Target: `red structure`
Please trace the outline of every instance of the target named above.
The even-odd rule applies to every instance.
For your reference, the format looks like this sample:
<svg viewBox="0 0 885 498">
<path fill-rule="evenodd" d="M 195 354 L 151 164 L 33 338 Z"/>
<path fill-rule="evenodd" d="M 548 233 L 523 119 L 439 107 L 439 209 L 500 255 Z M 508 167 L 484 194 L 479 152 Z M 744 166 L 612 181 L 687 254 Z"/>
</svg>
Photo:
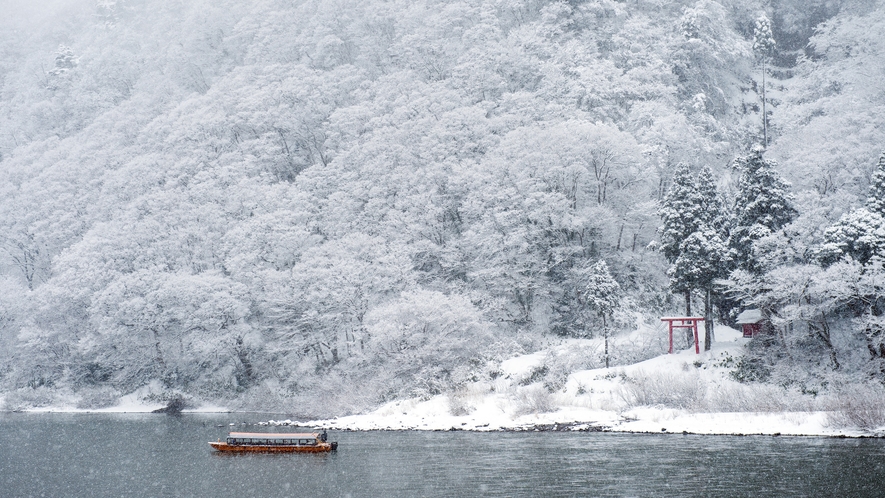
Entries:
<svg viewBox="0 0 885 498">
<path fill-rule="evenodd" d="M 742 312 L 737 316 L 736 323 L 742 326 L 743 337 L 748 338 L 755 337 L 761 330 L 764 318 L 761 311 L 757 309 L 749 309 Z"/>
<path fill-rule="evenodd" d="M 669 353 L 673 354 L 673 332 L 674 328 L 689 328 L 693 329 L 696 354 L 700 354 L 699 347 L 698 322 L 704 321 L 704 317 L 664 317 L 660 319 L 663 321 L 668 322 L 669 334 Z"/>
</svg>

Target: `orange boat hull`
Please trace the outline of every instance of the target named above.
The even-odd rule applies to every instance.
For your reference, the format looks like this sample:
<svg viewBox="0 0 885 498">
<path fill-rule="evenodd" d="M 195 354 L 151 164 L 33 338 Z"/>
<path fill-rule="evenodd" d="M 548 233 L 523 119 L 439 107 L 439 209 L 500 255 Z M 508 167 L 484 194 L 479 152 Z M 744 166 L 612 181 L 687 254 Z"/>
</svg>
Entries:
<svg viewBox="0 0 885 498">
<path fill-rule="evenodd" d="M 210 446 L 221 452 L 242 453 L 319 453 L 328 452 L 337 449 L 337 443 L 322 443 L 315 445 L 308 446 L 300 445 L 271 445 L 241 444 L 231 445 L 225 442 L 209 442 Z"/>
</svg>

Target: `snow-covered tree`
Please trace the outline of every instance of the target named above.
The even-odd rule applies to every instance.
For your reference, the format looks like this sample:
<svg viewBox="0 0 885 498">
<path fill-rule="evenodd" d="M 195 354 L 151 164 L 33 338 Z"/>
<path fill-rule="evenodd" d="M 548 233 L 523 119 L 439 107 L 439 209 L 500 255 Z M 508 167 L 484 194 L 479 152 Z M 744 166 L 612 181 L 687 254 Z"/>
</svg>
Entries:
<svg viewBox="0 0 885 498">
<path fill-rule="evenodd" d="M 700 287 L 694 279 L 687 277 L 695 271 L 690 267 L 696 260 L 703 266 L 707 266 L 714 261 L 717 266 L 726 265 L 729 260 L 726 247 L 719 248 L 714 241 L 721 242 L 726 236 L 727 219 L 710 168 L 705 166 L 695 177 L 686 165 L 680 165 L 675 173 L 672 186 L 664 200 L 660 213 L 664 223 L 661 229 L 662 251 L 670 263 L 671 291 L 684 294 L 686 302 L 686 315 L 691 316 L 691 294 L 693 290 L 700 289 L 707 290 L 712 288 L 712 281 Z M 708 239 L 712 245 L 705 249 L 696 247 L 698 243 L 706 244 Z M 718 256 L 700 255 L 714 250 L 715 245 Z M 715 274 L 722 274 L 723 269 Z"/>
<path fill-rule="evenodd" d="M 776 45 L 771 28 L 771 22 L 764 12 L 755 22 L 753 46 L 754 53 L 761 58 L 770 58 L 774 53 Z"/>
<path fill-rule="evenodd" d="M 825 264 L 831 264 L 845 257 L 849 257 L 865 265 L 874 256 L 885 256 L 885 152 L 880 157 L 872 177 L 872 183 L 865 207 L 854 210 L 842 216 L 838 222 L 825 230 L 824 241 L 820 249 L 821 261 Z"/>
<path fill-rule="evenodd" d="M 738 267 L 748 271 L 758 273 L 762 271 L 761 265 L 754 254 L 754 245 L 756 241 L 781 229 L 793 220 L 797 214 L 792 202 L 792 197 L 788 191 L 789 185 L 775 171 L 776 163 L 763 158 L 764 147 L 756 145 L 748 155 L 735 159 L 736 166 L 741 172 L 735 204 L 733 223 L 728 245 L 735 251 L 735 262 Z"/>
<path fill-rule="evenodd" d="M 842 216 L 836 224 L 826 230 L 824 236 L 825 240 L 820 249 L 821 261 L 825 264 L 831 264 L 845 257 L 849 257 L 865 265 L 874 255 L 885 255 L 885 218 L 881 215 L 864 208 L 860 208 Z"/>
<path fill-rule="evenodd" d="M 587 270 L 585 277 L 585 283 L 583 293 L 583 297 L 587 307 L 594 311 L 602 320 L 605 352 L 604 350 L 606 368 L 609 368 L 609 333 L 608 326 L 612 315 L 619 305 L 621 298 L 620 286 L 610 273 L 607 264 L 604 260 L 600 260 Z"/>
<path fill-rule="evenodd" d="M 797 233 L 807 221 L 791 223 L 788 229 L 765 237 L 756 247 L 769 259 L 755 267 L 755 272 L 739 270 L 732 273 L 728 286 L 740 299 L 744 305 L 764 309 L 777 333 L 768 337 L 777 350 L 791 352 L 792 358 L 804 358 L 814 363 L 821 354 L 827 354 L 833 369 L 840 369 L 847 361 L 859 361 L 867 354 L 872 363 L 859 362 L 872 375 L 885 374 L 885 330 L 882 317 L 885 313 L 885 290 L 882 283 L 885 252 L 885 218 L 875 210 L 881 168 L 878 164 L 867 205 L 843 215 L 838 222 L 824 231 L 823 242 L 817 250 L 818 261 L 808 256 L 789 255 L 791 251 L 813 255 L 815 250 Z M 859 338 L 865 338 L 866 352 L 846 348 L 852 343 L 857 350 L 865 344 Z"/>
<path fill-rule="evenodd" d="M 695 290 L 703 291 L 705 310 L 705 349 L 709 350 L 713 341 L 712 326 L 712 295 L 716 280 L 727 276 L 730 269 L 730 260 L 728 247 L 718 233 L 710 227 L 702 227 L 683 241 L 680 255 L 668 271 L 671 288 L 674 292 L 690 293 Z"/>
<path fill-rule="evenodd" d="M 754 32 L 753 50 L 762 67 L 762 107 L 763 129 L 763 146 L 768 147 L 768 132 L 766 100 L 766 64 L 774 53 L 776 45 L 771 29 L 771 23 L 767 16 L 764 14 L 756 20 Z"/>
<path fill-rule="evenodd" d="M 870 191 L 866 203 L 866 207 L 870 212 L 885 216 L 885 151 L 883 151 L 880 156 L 875 169 L 872 175 Z"/>
<path fill-rule="evenodd" d="M 74 53 L 71 47 L 62 44 L 58 48 L 55 59 L 54 67 L 50 72 L 50 74 L 57 75 L 63 74 L 76 67 L 79 62 L 79 58 Z"/>
<path fill-rule="evenodd" d="M 801 12 L 800 16 L 778 17 L 777 31 L 783 32 L 784 26 L 780 22 L 805 18 L 817 20 L 825 10 L 840 12 L 832 19 L 807 31 L 814 35 L 800 47 L 806 55 L 798 58 L 796 67 L 791 69 L 792 78 L 778 83 L 778 138 L 771 143 L 769 150 L 779 161 L 782 173 L 792 181 L 797 194 L 806 189 L 814 191 L 822 200 L 815 205 L 835 207 L 837 211 L 848 212 L 866 198 L 867 192 L 863 187 L 869 184 L 869 160 L 881 152 L 885 143 L 885 99 L 881 98 L 885 88 L 885 37 L 866 35 L 885 31 L 885 2 L 831 2 L 812 8 L 810 2 L 792 2 L 792 10 Z M 789 39 L 778 37 L 778 43 L 786 45 Z"/>
<path fill-rule="evenodd" d="M 674 173 L 671 185 L 663 201 L 659 214 L 662 220 L 662 225 L 660 229 L 661 251 L 667 260 L 673 264 L 679 256 L 682 242 L 704 224 L 704 220 L 707 215 L 704 211 L 702 202 L 694 178 L 688 165 L 683 163 L 678 165 Z"/>
<path fill-rule="evenodd" d="M 721 237 L 725 238 L 729 229 L 729 214 L 719 190 L 716 185 L 716 180 L 709 166 L 703 166 L 699 171 L 695 179 L 695 184 L 698 200 L 700 204 L 700 212 L 702 224 L 699 228 L 710 228 Z"/>
<path fill-rule="evenodd" d="M 366 346 L 367 354 L 357 361 L 366 370 L 359 374 L 361 384 L 375 382 L 384 386 L 381 395 L 387 399 L 405 395 L 426 397 L 441 393 L 467 381 L 475 372 L 476 366 L 483 365 L 495 339 L 494 329 L 470 301 L 462 296 L 448 296 L 435 291 L 417 290 L 403 293 L 400 297 L 370 311 L 366 316 L 366 329 L 369 337 Z"/>
</svg>

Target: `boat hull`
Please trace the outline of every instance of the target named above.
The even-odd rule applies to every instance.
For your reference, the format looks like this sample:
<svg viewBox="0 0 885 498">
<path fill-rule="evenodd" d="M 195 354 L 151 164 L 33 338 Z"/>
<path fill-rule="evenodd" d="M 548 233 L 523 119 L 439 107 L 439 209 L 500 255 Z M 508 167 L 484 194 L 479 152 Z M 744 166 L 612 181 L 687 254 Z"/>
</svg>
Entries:
<svg viewBox="0 0 885 498">
<path fill-rule="evenodd" d="M 208 442 L 214 449 L 221 452 L 238 453 L 320 453 L 329 452 L 337 449 L 337 442 L 326 443 L 322 443 L 315 445 L 269 445 L 247 444 L 236 444 L 232 445 L 225 442 Z"/>
</svg>

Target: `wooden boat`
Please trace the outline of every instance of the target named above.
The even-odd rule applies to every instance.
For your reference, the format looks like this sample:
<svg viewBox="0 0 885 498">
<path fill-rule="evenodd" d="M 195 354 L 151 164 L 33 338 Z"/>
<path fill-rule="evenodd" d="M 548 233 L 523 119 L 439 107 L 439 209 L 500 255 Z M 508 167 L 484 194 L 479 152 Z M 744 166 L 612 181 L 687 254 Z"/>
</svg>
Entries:
<svg viewBox="0 0 885 498">
<path fill-rule="evenodd" d="M 250 452 L 271 453 L 316 453 L 333 451 L 337 449 L 337 442 L 328 442 L 326 430 L 321 433 L 266 433 L 230 432 L 225 441 L 208 442 L 215 449 L 222 452 L 246 453 Z"/>
</svg>

